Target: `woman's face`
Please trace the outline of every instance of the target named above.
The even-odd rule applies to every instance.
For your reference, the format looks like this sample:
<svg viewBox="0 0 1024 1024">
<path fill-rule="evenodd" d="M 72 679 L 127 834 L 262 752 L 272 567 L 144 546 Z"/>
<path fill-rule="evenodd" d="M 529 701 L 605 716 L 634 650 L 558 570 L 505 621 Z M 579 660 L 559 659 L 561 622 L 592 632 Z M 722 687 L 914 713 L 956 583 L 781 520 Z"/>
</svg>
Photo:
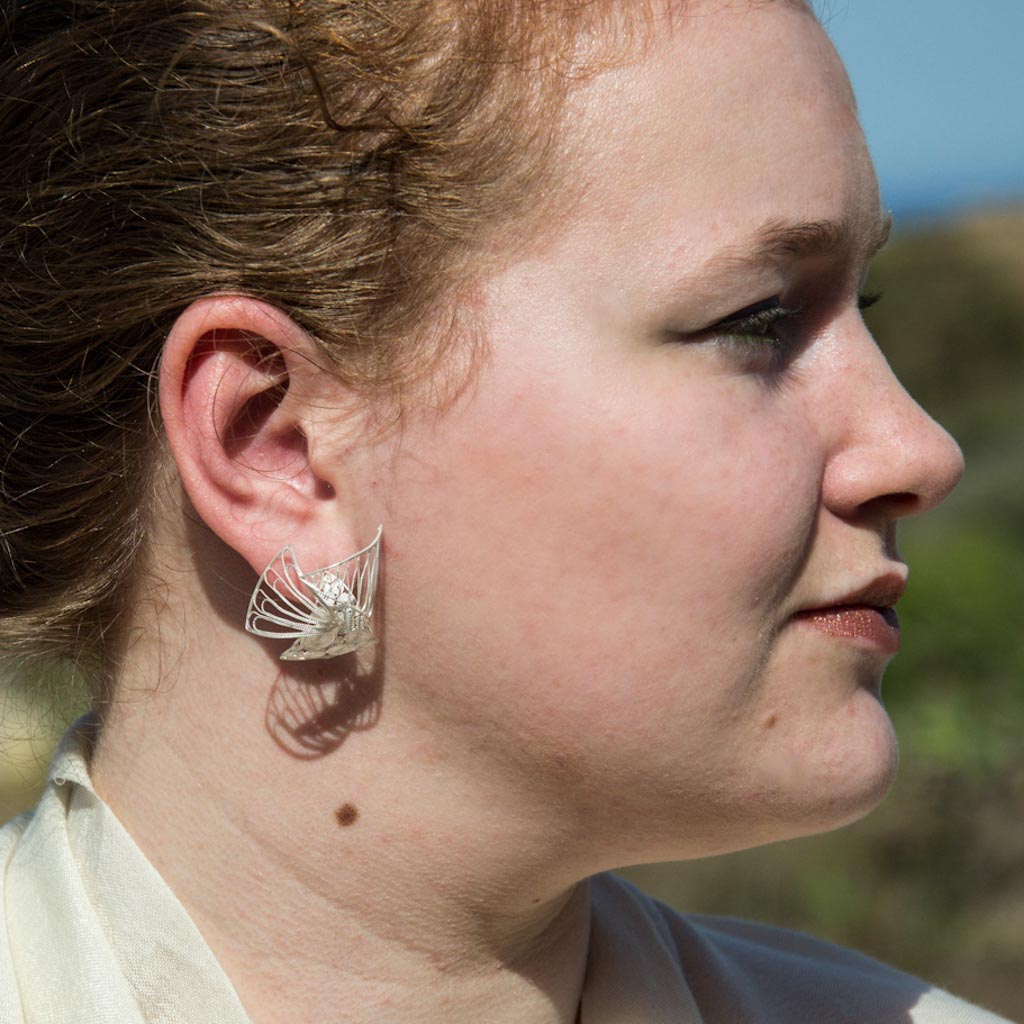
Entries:
<svg viewBox="0 0 1024 1024">
<path fill-rule="evenodd" d="M 892 781 L 896 744 L 878 690 L 894 639 L 881 614 L 862 607 L 892 604 L 906 574 L 895 550 L 895 521 L 941 501 L 963 470 L 958 448 L 901 389 L 861 320 L 857 297 L 887 225 L 844 71 L 818 24 L 799 4 L 694 0 L 674 27 L 660 26 L 644 59 L 599 75 L 574 92 L 564 127 L 566 202 L 546 241 L 482 282 L 480 310 L 488 346 L 472 386 L 441 416 L 410 416 L 398 445 L 378 461 L 373 493 L 386 538 L 385 692 L 422 731 L 421 756 L 434 765 L 464 763 L 481 785 L 516 794 L 564 827 L 571 820 L 607 842 L 610 859 L 698 855 L 837 825 L 872 807 Z"/>
</svg>

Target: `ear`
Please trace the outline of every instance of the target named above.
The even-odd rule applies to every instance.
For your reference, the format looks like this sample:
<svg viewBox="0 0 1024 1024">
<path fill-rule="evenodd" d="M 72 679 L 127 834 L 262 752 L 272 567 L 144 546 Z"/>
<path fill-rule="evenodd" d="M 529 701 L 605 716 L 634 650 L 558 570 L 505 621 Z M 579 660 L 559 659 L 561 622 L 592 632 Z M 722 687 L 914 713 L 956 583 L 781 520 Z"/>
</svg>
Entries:
<svg viewBox="0 0 1024 1024">
<path fill-rule="evenodd" d="M 190 501 L 205 524 L 259 573 L 286 544 L 293 544 L 302 564 L 312 569 L 360 547 L 348 529 L 343 506 L 337 497 L 340 482 L 333 469 L 317 473 L 310 460 L 311 448 L 326 422 L 316 395 L 315 379 L 326 376 L 316 368 L 316 349 L 308 335 L 280 310 L 244 296 L 215 296 L 195 302 L 178 318 L 166 341 L 160 369 L 159 402 L 168 443 Z"/>
</svg>

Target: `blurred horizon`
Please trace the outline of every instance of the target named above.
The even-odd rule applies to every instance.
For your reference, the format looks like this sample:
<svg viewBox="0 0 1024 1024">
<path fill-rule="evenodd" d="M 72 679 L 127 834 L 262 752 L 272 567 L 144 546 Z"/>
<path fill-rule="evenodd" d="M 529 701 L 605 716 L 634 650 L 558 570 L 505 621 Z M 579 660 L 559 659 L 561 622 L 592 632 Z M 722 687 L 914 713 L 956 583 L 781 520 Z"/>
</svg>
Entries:
<svg viewBox="0 0 1024 1024">
<path fill-rule="evenodd" d="M 858 100 L 862 124 L 879 174 L 884 204 L 895 213 L 898 228 L 953 218 L 973 211 L 1024 204 L 1024 64 L 1019 53 L 1024 34 L 1024 4 L 1017 0 L 989 0 L 973 8 L 946 0 L 815 0 L 815 7 L 846 65 Z"/>
</svg>

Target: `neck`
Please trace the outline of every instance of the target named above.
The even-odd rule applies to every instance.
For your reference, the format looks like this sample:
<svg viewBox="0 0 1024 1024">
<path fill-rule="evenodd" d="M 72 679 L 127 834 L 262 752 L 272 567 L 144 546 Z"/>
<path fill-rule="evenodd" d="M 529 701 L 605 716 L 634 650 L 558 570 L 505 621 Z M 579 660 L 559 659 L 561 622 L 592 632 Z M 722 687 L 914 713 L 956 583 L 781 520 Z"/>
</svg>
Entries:
<svg viewBox="0 0 1024 1024">
<path fill-rule="evenodd" d="M 219 652 L 214 663 L 181 662 L 174 677 L 145 699 L 121 700 L 107 714 L 93 766 L 95 786 L 190 913 L 256 1024 L 312 1019 L 324 1022 L 487 1021 L 573 1022 L 586 959 L 589 919 L 586 887 L 553 870 L 573 840 L 557 822 L 539 824 L 534 810 L 402 721 L 402 711 L 381 715 L 372 678 L 328 682 L 331 663 L 315 663 L 304 678 L 282 677 L 266 652 L 248 643 L 232 652 L 233 634 L 198 638 L 192 630 L 189 648 Z M 139 649 L 125 666 L 122 694 L 159 675 L 159 658 Z M 220 620 L 212 616 L 197 629 L 216 633 Z"/>
</svg>

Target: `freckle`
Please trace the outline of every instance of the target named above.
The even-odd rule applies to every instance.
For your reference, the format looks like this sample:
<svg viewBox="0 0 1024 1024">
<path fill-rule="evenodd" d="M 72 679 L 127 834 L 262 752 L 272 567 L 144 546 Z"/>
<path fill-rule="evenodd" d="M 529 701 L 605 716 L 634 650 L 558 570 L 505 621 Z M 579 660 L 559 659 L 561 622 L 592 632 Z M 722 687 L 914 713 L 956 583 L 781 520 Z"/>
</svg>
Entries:
<svg viewBox="0 0 1024 1024">
<path fill-rule="evenodd" d="M 358 810 L 352 803 L 346 803 L 335 810 L 335 815 L 338 825 L 342 827 L 350 826 L 355 823 L 358 817 Z"/>
<path fill-rule="evenodd" d="M 777 715 L 773 713 L 765 721 L 764 726 L 766 729 L 770 729 L 774 727 L 777 723 Z"/>
</svg>

